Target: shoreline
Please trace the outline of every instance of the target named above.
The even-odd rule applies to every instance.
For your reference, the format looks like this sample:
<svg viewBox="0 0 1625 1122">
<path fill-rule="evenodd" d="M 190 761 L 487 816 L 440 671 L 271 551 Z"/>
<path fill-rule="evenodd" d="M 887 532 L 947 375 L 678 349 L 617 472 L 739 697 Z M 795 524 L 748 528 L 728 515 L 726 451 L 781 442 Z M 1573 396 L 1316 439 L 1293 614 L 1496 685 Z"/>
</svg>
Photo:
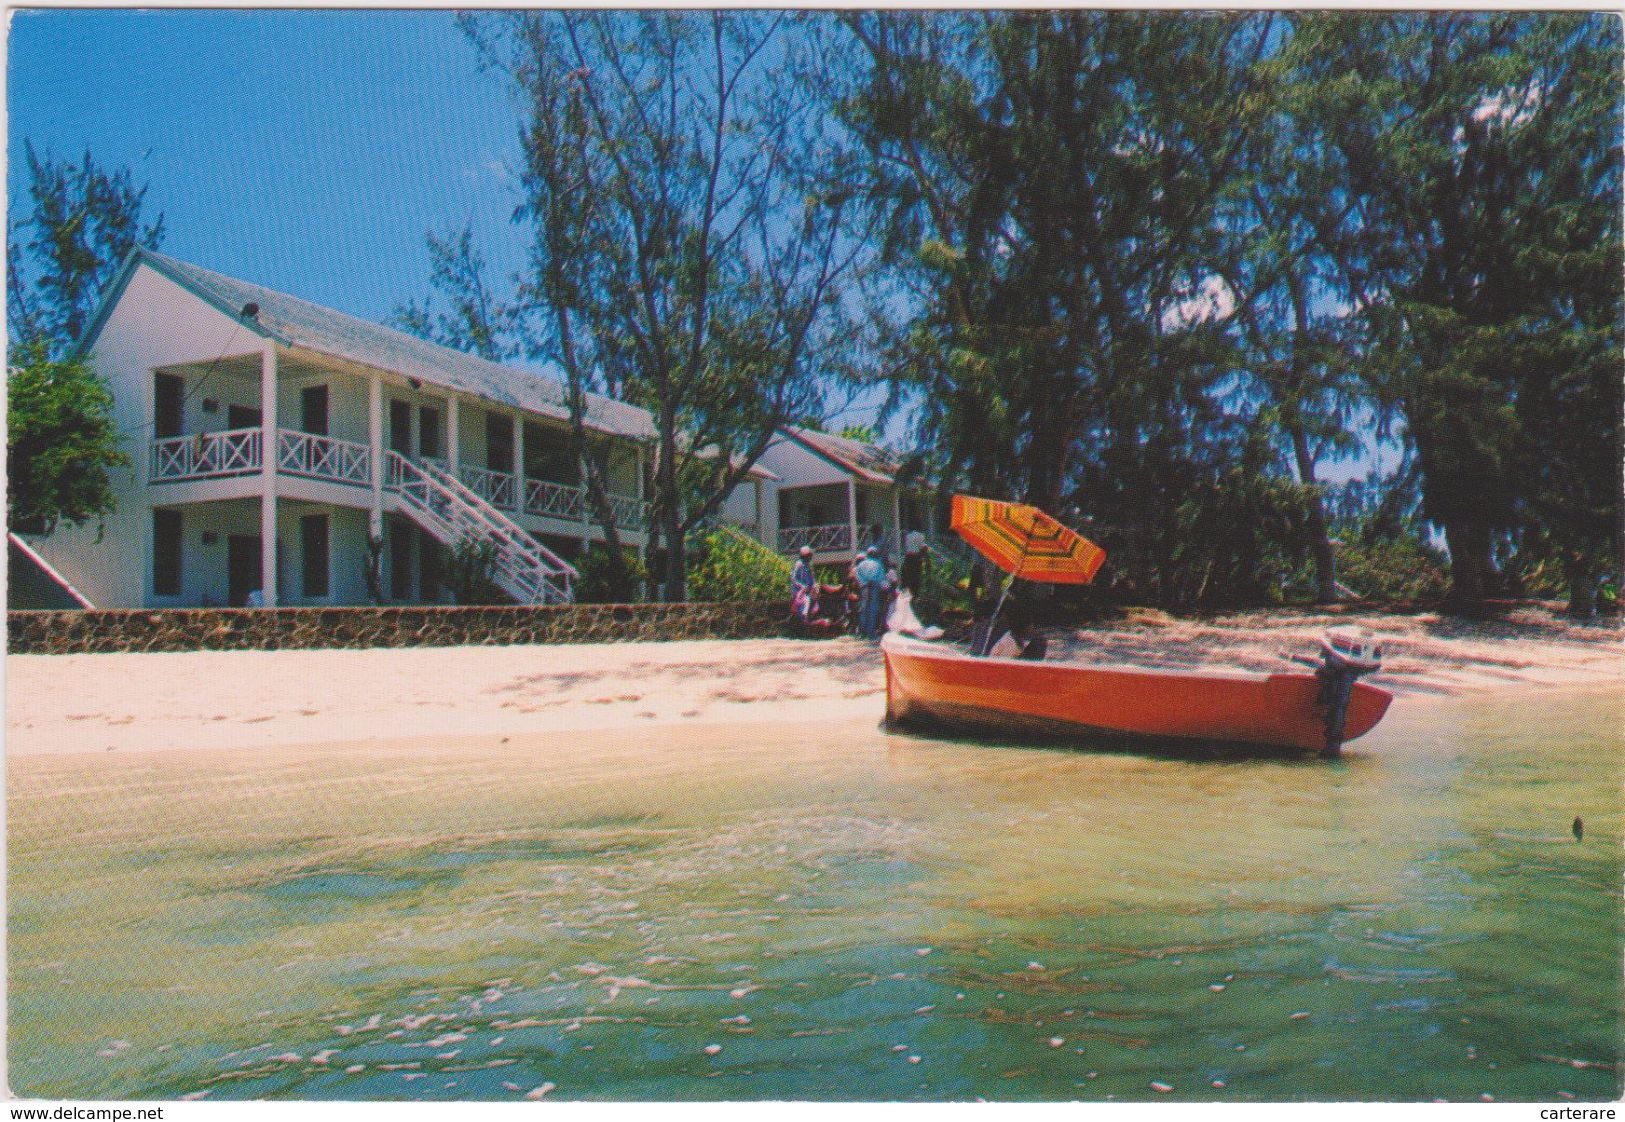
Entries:
<svg viewBox="0 0 1625 1122">
<path fill-rule="evenodd" d="M 472 738 L 626 731 L 653 734 L 676 728 L 745 724 L 822 726 L 882 718 L 884 690 L 883 662 L 876 647 L 845 637 L 833 640 L 708 640 L 582 645 L 7 656 L 6 749 L 11 756 L 246 750 L 302 746 L 327 752 L 355 746 Z M 1147 612 L 1122 623 L 1052 633 L 1051 658 L 1169 669 L 1305 670 L 1289 656 L 1312 653 L 1321 631 L 1333 623 L 1358 623 L 1385 643 L 1384 669 L 1370 680 L 1408 703 L 1499 690 L 1586 691 L 1625 681 L 1625 650 L 1618 625 L 1573 625 L 1543 609 L 1525 609 L 1519 619 L 1480 623 L 1423 615 L 1342 616 L 1281 610 L 1185 621 Z"/>
</svg>

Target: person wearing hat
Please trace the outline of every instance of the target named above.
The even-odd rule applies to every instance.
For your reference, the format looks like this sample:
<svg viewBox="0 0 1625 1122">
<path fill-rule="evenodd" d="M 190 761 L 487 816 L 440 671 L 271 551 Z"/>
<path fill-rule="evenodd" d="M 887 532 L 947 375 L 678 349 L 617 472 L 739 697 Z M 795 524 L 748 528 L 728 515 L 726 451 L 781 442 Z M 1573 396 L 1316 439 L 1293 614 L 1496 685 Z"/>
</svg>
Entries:
<svg viewBox="0 0 1625 1122">
<path fill-rule="evenodd" d="M 813 550 L 808 546 L 802 546 L 791 574 L 792 610 L 804 623 L 811 619 L 816 602 L 817 580 L 812 567 Z"/>
<path fill-rule="evenodd" d="M 859 630 L 864 638 L 872 640 L 879 638 L 880 611 L 886 580 L 886 572 L 875 547 L 870 547 L 860 558 L 855 568 L 855 576 L 859 584 L 860 599 L 859 608 Z"/>
</svg>

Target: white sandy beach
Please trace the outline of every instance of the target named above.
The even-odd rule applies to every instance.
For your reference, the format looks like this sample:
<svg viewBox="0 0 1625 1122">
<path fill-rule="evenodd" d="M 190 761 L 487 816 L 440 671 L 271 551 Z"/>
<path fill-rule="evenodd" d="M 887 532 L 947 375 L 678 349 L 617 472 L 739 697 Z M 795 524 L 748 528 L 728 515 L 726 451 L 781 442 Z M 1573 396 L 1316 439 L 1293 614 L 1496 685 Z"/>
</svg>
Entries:
<svg viewBox="0 0 1625 1122">
<path fill-rule="evenodd" d="M 14 656 L 6 658 L 6 748 L 12 755 L 258 748 L 623 729 L 643 737 L 674 726 L 734 723 L 820 724 L 881 718 L 885 686 L 880 656 L 874 646 L 841 638 L 827 643 L 775 640 L 373 650 Z M 1388 656 L 1376 682 L 1411 700 L 1508 688 L 1581 687 L 1625 682 L 1625 654 L 1618 623 L 1575 626 L 1543 609 L 1523 609 L 1504 621 L 1476 624 L 1433 616 L 1360 616 L 1357 621 L 1383 638 Z M 1052 641 L 1052 655 L 1143 666 L 1296 669 L 1291 654 L 1313 654 L 1316 637 L 1339 617 L 1273 611 L 1194 622 L 1141 612 L 1125 623 L 1075 632 Z"/>
</svg>

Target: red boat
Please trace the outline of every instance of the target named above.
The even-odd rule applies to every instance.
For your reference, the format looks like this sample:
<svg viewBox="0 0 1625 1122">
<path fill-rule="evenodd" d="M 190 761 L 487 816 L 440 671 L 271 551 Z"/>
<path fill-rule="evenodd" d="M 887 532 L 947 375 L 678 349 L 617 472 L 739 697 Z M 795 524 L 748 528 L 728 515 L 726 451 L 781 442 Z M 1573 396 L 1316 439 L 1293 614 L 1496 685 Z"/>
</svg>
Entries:
<svg viewBox="0 0 1625 1122">
<path fill-rule="evenodd" d="M 1229 748 L 1315 751 L 1335 756 L 1344 742 L 1365 734 L 1382 719 L 1393 697 L 1388 691 L 1354 680 L 1378 667 L 1378 649 L 1330 636 L 1322 644 L 1324 662 L 1317 671 L 1272 673 L 1138 669 L 974 656 L 940 645 L 889 634 L 881 644 L 887 670 L 887 723 L 982 731 L 1001 736 L 1092 741 L 1125 740 L 1187 749 Z"/>
</svg>

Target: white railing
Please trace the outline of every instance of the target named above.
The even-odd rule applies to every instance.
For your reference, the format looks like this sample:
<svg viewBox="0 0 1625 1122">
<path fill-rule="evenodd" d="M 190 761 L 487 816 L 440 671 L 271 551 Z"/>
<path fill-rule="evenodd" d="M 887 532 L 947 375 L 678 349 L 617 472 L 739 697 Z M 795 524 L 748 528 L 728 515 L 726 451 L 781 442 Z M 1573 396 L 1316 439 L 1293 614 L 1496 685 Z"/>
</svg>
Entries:
<svg viewBox="0 0 1625 1122">
<path fill-rule="evenodd" d="M 647 528 L 649 503 L 634 497 L 611 494 L 609 500 L 617 529 L 640 531 Z"/>
<path fill-rule="evenodd" d="M 278 430 L 278 472 L 335 482 L 369 486 L 371 482 L 371 456 L 369 446 L 326 436 L 290 430 Z"/>
<path fill-rule="evenodd" d="M 514 475 L 470 465 L 460 467 L 461 481 L 483 499 L 500 509 L 511 510 L 515 509 L 516 479 Z"/>
<path fill-rule="evenodd" d="M 444 543 L 453 547 L 468 541 L 489 543 L 493 548 L 491 578 L 519 603 L 564 603 L 572 598 L 570 583 L 577 574 L 573 568 L 451 474 L 431 465 L 413 463 L 392 450 L 386 457 L 386 484 L 419 524 Z"/>
<path fill-rule="evenodd" d="M 246 428 L 159 439 L 151 444 L 150 479 L 155 482 L 231 476 L 255 473 L 261 469 L 261 428 Z"/>
<path fill-rule="evenodd" d="M 525 480 L 526 502 L 523 512 L 534 516 L 554 518 L 567 521 L 588 522 L 594 518 L 586 487 L 571 486 L 544 480 Z M 610 494 L 609 501 L 617 529 L 641 531 L 647 528 L 649 503 L 632 496 Z"/>
<path fill-rule="evenodd" d="M 526 480 L 525 514 L 571 521 L 586 521 L 586 494 L 584 489 L 543 480 Z"/>
<path fill-rule="evenodd" d="M 840 524 L 781 528 L 778 534 L 778 544 L 781 552 L 792 553 L 805 546 L 812 548 L 814 552 L 851 550 L 852 546 L 851 528 L 849 524 Z"/>
</svg>

